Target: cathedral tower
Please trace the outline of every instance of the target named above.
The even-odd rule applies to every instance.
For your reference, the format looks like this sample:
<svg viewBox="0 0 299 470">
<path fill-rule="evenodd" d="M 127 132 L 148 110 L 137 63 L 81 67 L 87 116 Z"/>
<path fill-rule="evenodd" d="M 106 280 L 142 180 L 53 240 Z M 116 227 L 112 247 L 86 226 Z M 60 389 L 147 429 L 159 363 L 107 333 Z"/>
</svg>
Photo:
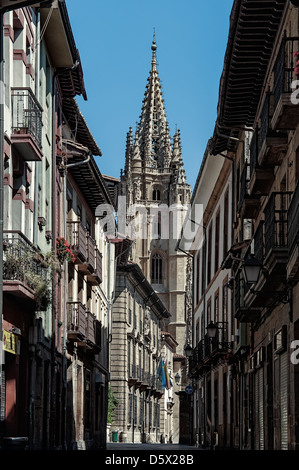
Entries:
<svg viewBox="0 0 299 470">
<path fill-rule="evenodd" d="M 147 236 L 136 236 L 133 247 L 132 260 L 138 263 L 146 277 L 160 297 L 171 316 L 169 323 L 165 327 L 174 337 L 178 343 L 177 351 L 178 355 L 184 354 L 184 348 L 186 344 L 186 312 L 185 304 L 186 300 L 187 258 L 185 254 L 176 250 L 179 234 L 174 223 L 175 217 L 182 217 L 183 211 L 179 209 L 175 216 L 171 208 L 179 208 L 190 203 L 191 188 L 186 182 L 186 177 L 183 163 L 180 132 L 178 129 L 172 138 L 167 120 L 161 86 L 157 68 L 156 52 L 157 47 L 155 37 L 152 43 L 152 60 L 150 73 L 148 78 L 139 122 L 135 132 L 130 127 L 127 137 L 125 161 L 125 168 L 121 178 L 121 194 L 126 197 L 127 210 L 134 205 L 140 205 L 147 208 L 147 216 L 139 219 L 142 230 L 147 227 Z"/>
</svg>

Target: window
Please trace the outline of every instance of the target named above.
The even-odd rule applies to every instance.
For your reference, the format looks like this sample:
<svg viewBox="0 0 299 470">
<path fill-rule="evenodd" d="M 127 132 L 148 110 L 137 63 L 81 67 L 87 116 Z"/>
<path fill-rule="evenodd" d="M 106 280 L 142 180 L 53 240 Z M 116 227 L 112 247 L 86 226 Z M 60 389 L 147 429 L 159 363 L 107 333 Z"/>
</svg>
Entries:
<svg viewBox="0 0 299 470">
<path fill-rule="evenodd" d="M 131 356 L 131 341 L 129 338 L 128 343 L 128 347 L 127 364 L 128 376 L 131 377 L 132 377 L 132 373 Z"/>
<path fill-rule="evenodd" d="M 199 319 L 197 319 L 196 324 L 196 346 L 199 342 L 199 333 L 200 335 L 199 330 Z"/>
<path fill-rule="evenodd" d="M 153 221 L 152 226 L 152 238 L 155 239 L 160 239 L 161 237 L 161 213 L 157 214 L 159 215 L 156 214 Z"/>
<path fill-rule="evenodd" d="M 224 258 L 228 250 L 228 225 L 229 209 L 229 205 L 228 207 L 229 201 L 229 196 L 228 189 L 225 195 L 224 206 L 224 221 L 223 240 L 223 256 Z"/>
<path fill-rule="evenodd" d="M 159 189 L 154 189 L 153 191 L 153 195 L 152 199 L 155 201 L 160 201 L 161 198 L 160 191 Z"/>
<path fill-rule="evenodd" d="M 158 254 L 154 254 L 152 258 L 151 275 L 151 282 L 155 284 L 161 284 L 162 282 L 162 257 Z"/>
<path fill-rule="evenodd" d="M 90 371 L 86 369 L 85 374 L 85 409 L 84 407 L 85 415 L 85 424 L 88 429 L 90 425 L 91 401 L 91 376 Z"/>
<path fill-rule="evenodd" d="M 211 321 L 211 298 L 210 298 L 207 303 L 207 326 Z"/>
<path fill-rule="evenodd" d="M 143 393 L 140 397 L 140 406 L 139 423 L 139 424 L 141 428 L 144 424 L 144 398 Z"/>
<path fill-rule="evenodd" d="M 132 414 L 133 402 L 133 397 L 132 393 L 129 393 L 128 400 L 129 400 L 128 409 L 128 423 L 131 424 L 132 422 L 133 412 Z"/>
<path fill-rule="evenodd" d="M 197 305 L 200 299 L 200 252 L 198 252 L 197 259 L 196 276 L 196 303 Z"/>
<path fill-rule="evenodd" d="M 215 323 L 219 322 L 219 294 L 217 294 L 219 293 L 215 294 L 214 303 L 214 319 Z"/>
<path fill-rule="evenodd" d="M 228 341 L 228 287 L 227 283 L 223 285 L 223 294 L 222 305 L 222 309 L 223 327 L 223 341 Z"/>
<path fill-rule="evenodd" d="M 208 237 L 208 250 L 207 257 L 208 255 L 207 266 L 207 283 L 208 285 L 211 279 L 211 273 L 212 255 L 212 232 L 213 228 L 212 221 L 209 228 Z"/>
<path fill-rule="evenodd" d="M 220 213 L 219 210 L 216 217 L 215 236 L 215 272 L 216 272 L 219 266 L 219 238 L 220 232 Z"/>
</svg>

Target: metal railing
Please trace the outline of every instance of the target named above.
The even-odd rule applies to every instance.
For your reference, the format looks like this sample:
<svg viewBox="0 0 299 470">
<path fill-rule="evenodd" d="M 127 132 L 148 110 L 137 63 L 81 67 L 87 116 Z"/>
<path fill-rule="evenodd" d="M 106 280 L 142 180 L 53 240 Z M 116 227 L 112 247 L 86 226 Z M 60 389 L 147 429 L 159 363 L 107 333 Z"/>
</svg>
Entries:
<svg viewBox="0 0 299 470">
<path fill-rule="evenodd" d="M 265 251 L 265 257 L 274 248 L 283 248 L 287 247 L 288 241 L 287 235 L 288 223 L 288 211 L 289 203 L 292 192 L 286 192 L 273 192 L 270 197 L 264 211 L 265 215 L 264 229 Z"/>
<path fill-rule="evenodd" d="M 294 74 L 295 60 L 293 53 L 298 50 L 299 38 L 283 38 L 283 39 L 276 61 L 274 67 L 274 87 L 273 91 L 274 97 L 274 107 L 276 107 L 282 94 L 287 93 L 291 93 L 292 89 L 292 82 L 296 78 Z"/>
<path fill-rule="evenodd" d="M 87 235 L 87 257 L 88 263 L 91 269 L 94 270 L 95 270 L 96 262 L 95 253 L 96 243 L 94 239 L 88 234 Z"/>
<path fill-rule="evenodd" d="M 258 144 L 258 152 L 259 152 L 269 132 L 270 128 L 270 96 L 268 92 L 265 97 L 265 99 L 262 110 L 261 109 L 260 120 L 260 128 Z"/>
<path fill-rule="evenodd" d="M 295 244 L 299 242 L 299 182 L 298 182 L 290 203 L 288 210 L 287 218 L 288 230 L 288 247 L 290 254 Z"/>
<path fill-rule="evenodd" d="M 249 170 L 249 163 L 245 161 L 243 168 L 240 180 L 240 195 L 238 205 L 239 211 L 240 209 L 246 196 L 248 196 L 248 188 L 250 179 Z"/>
<path fill-rule="evenodd" d="M 30 134 L 38 145 L 41 150 L 42 146 L 42 109 L 30 88 L 11 88 L 12 110 L 12 133 L 19 133 Z"/>
<path fill-rule="evenodd" d="M 67 302 L 67 327 L 68 335 L 79 335 L 85 338 L 86 330 L 86 310 L 83 304 L 79 301 L 72 302 Z"/>
<path fill-rule="evenodd" d="M 87 261 L 87 232 L 83 226 L 80 221 L 67 221 L 67 233 L 68 241 L 76 257 L 78 257 L 83 261 Z"/>
<path fill-rule="evenodd" d="M 25 283 L 28 287 L 33 288 L 31 281 L 31 277 L 37 275 L 46 282 L 47 278 L 48 268 L 42 264 L 42 260 L 37 249 L 32 244 L 22 232 L 18 231 L 8 231 L 4 230 L 3 235 L 3 243 L 4 247 L 3 254 L 3 280 L 17 280 Z"/>
<path fill-rule="evenodd" d="M 96 334 L 95 325 L 96 319 L 94 315 L 89 311 L 87 311 L 86 314 L 86 333 L 85 331 L 86 339 L 89 341 L 94 344 L 96 344 Z"/>
<path fill-rule="evenodd" d="M 251 177 L 253 173 L 257 166 L 258 160 L 258 147 L 259 129 L 258 131 L 257 127 L 253 133 L 252 138 L 250 145 L 250 175 Z"/>
<path fill-rule="evenodd" d="M 102 281 L 102 257 L 103 259 L 102 254 L 97 248 L 96 251 L 96 263 L 95 270 L 97 277 L 98 278 L 101 283 Z"/>
<path fill-rule="evenodd" d="M 254 234 L 254 254 L 255 258 L 262 262 L 264 258 L 264 221 L 260 221 Z"/>
</svg>

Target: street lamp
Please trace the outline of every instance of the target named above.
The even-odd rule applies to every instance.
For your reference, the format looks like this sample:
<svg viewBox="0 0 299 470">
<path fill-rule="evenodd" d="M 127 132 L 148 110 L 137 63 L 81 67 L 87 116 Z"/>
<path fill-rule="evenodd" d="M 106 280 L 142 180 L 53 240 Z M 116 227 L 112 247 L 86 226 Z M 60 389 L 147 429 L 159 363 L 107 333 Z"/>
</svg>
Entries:
<svg viewBox="0 0 299 470">
<path fill-rule="evenodd" d="M 181 377 L 180 376 L 178 372 L 177 372 L 175 376 L 175 381 L 177 385 L 179 385 Z"/>
<path fill-rule="evenodd" d="M 207 327 L 207 333 L 209 338 L 212 339 L 216 337 L 217 329 L 218 329 L 217 325 L 212 322 L 214 321 L 211 321 Z"/>
<path fill-rule="evenodd" d="M 189 358 L 193 355 L 193 349 L 191 345 L 189 344 L 188 343 L 185 347 L 185 349 L 184 349 L 186 357 Z"/>
<path fill-rule="evenodd" d="M 262 263 L 258 260 L 255 258 L 254 254 L 251 254 L 250 257 L 245 260 L 243 264 L 243 272 L 245 279 L 248 284 L 255 284 L 258 280 L 262 267 Z"/>
</svg>

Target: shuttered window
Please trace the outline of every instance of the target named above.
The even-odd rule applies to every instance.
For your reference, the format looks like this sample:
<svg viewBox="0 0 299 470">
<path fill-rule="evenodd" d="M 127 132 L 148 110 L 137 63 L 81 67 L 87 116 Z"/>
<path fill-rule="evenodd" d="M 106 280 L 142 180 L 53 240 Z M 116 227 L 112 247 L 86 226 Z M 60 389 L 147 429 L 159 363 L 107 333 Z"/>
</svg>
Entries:
<svg viewBox="0 0 299 470">
<path fill-rule="evenodd" d="M 280 444 L 281 450 L 288 450 L 288 360 L 287 353 L 285 353 L 280 356 L 280 423 L 281 445 Z"/>
<path fill-rule="evenodd" d="M 255 373 L 255 450 L 264 450 L 264 411 L 263 382 L 263 369 L 262 367 Z"/>
</svg>

